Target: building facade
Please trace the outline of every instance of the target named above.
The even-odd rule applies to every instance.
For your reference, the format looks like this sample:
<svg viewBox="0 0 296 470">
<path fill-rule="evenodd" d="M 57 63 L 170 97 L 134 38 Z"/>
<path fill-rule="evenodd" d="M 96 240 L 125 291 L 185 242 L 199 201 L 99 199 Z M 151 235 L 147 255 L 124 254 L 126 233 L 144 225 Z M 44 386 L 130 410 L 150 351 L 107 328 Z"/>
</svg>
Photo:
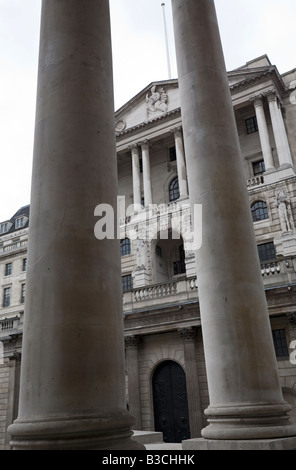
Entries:
<svg viewBox="0 0 296 470">
<path fill-rule="evenodd" d="M 198 295 L 198 267 L 195 256 L 207 215 L 200 210 L 191 208 L 187 180 L 186 159 L 182 130 L 182 121 L 177 80 L 167 80 L 150 84 L 115 113 L 118 166 L 118 219 L 116 236 L 120 239 L 126 357 L 126 386 L 127 406 L 135 418 L 135 429 L 162 431 L 166 442 L 175 442 L 199 436 L 206 423 L 204 412 L 209 403 Z M 265 55 L 229 73 L 228 78 L 239 137 L 252 218 L 258 247 L 258 251 L 282 389 L 285 400 L 292 405 L 291 416 L 296 422 L 296 365 L 292 359 L 292 345 L 296 338 L 296 137 L 296 108 L 295 103 L 296 69 L 281 75 Z M 3 354 L 0 366 L 0 448 L 9 448 L 9 439 L 5 431 L 17 415 L 18 391 L 21 356 L 21 346 L 25 291 L 29 207 L 18 210 L 11 220 L 1 223 L 0 246 L 1 293 L 0 326 L 0 343 Z"/>
</svg>

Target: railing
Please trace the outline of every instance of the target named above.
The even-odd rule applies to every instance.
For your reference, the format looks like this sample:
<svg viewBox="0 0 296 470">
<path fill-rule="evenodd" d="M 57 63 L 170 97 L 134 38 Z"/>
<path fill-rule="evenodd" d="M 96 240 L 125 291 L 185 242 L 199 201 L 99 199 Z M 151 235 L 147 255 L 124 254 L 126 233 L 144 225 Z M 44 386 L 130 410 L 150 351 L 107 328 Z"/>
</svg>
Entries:
<svg viewBox="0 0 296 470">
<path fill-rule="evenodd" d="M 12 251 L 19 249 L 27 248 L 27 244 L 28 244 L 27 240 L 23 241 L 20 241 L 16 243 L 13 243 L 9 245 L 3 246 L 0 247 L 0 254 Z"/>
<path fill-rule="evenodd" d="M 159 299 L 176 294 L 177 292 L 177 282 L 171 282 L 167 283 L 160 284 L 144 287 L 134 289 L 133 293 L 134 295 L 134 300 L 137 302 L 152 299 Z"/>
<path fill-rule="evenodd" d="M 6 332 L 12 330 L 17 329 L 20 321 L 20 319 L 17 315 L 17 317 L 7 319 L 7 318 L 0 320 L 0 333 L 2 332 Z"/>
<path fill-rule="evenodd" d="M 261 264 L 261 272 L 262 276 L 272 276 L 276 274 L 280 274 L 281 272 L 281 267 L 279 263 L 277 262 L 273 263 L 271 263 Z"/>
<path fill-rule="evenodd" d="M 260 185 L 264 183 L 264 177 L 261 175 L 257 175 L 259 176 L 250 177 L 252 178 L 247 179 L 247 187 L 251 187 Z"/>
</svg>

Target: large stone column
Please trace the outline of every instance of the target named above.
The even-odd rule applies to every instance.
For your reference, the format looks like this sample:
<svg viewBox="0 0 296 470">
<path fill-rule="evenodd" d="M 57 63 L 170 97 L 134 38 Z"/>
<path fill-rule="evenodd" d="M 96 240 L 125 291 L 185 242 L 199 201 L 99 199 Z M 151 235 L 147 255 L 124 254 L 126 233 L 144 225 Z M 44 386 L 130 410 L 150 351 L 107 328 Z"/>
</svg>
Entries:
<svg viewBox="0 0 296 470">
<path fill-rule="evenodd" d="M 116 209 L 117 183 L 109 6 L 108 0 L 43 0 L 42 10 L 39 66 L 28 258 L 27 288 L 19 413 L 17 419 L 9 429 L 13 449 L 139 449 L 138 444 L 130 439 L 132 420 L 126 409 L 124 369 L 124 349 L 119 242 L 115 240 L 97 240 L 94 234 L 94 209 L 99 203 L 109 204 Z"/>
<path fill-rule="evenodd" d="M 251 440 L 250 447 L 257 448 L 259 439 L 279 438 L 296 435 L 296 426 L 290 425 L 287 413 L 290 408 L 282 397 L 267 308 L 260 269 L 236 126 L 213 0 L 172 0 L 180 93 L 190 198 L 192 204 L 203 204 L 203 246 L 197 252 L 197 267 L 202 328 L 210 399 L 210 404 L 206 412 L 210 424 L 201 432 L 205 439 L 200 441 L 207 447 L 241 448 L 242 440 Z M 296 448 L 296 439 L 292 440 Z"/>
<path fill-rule="evenodd" d="M 126 364 L 128 376 L 128 396 L 129 410 L 135 418 L 135 429 L 140 430 L 142 429 L 141 402 L 140 397 L 140 380 L 139 376 L 138 353 L 138 346 L 140 342 L 140 337 L 136 336 L 129 336 L 125 338 L 126 356 Z"/>
<path fill-rule="evenodd" d="M 145 207 L 146 207 L 152 204 L 152 192 L 151 179 L 150 162 L 149 143 L 146 139 L 145 141 L 141 142 L 142 153 L 143 175 L 144 198 L 144 203 Z"/>
<path fill-rule="evenodd" d="M 139 148 L 137 144 L 135 144 L 130 147 L 131 148 L 132 160 L 132 168 L 133 190 L 133 203 L 138 206 L 141 205 L 141 184 L 140 173 L 139 152 Z"/>
<path fill-rule="evenodd" d="M 266 171 L 268 173 L 275 171 L 274 163 L 267 125 L 266 120 L 263 102 L 263 95 L 256 95 L 251 101 L 253 102 L 256 114 L 261 145 Z"/>
<path fill-rule="evenodd" d="M 267 98 L 269 105 L 270 112 L 272 124 L 276 145 L 280 166 L 280 168 L 289 168 L 293 167 L 292 157 L 290 149 L 287 135 L 278 96 L 275 90 L 271 90 L 271 91 L 267 93 Z"/>
<path fill-rule="evenodd" d="M 178 179 L 179 185 L 180 199 L 188 199 L 187 178 L 187 174 L 186 169 L 184 149 L 182 131 L 182 127 L 178 127 L 173 130 L 175 141 L 176 155 L 177 165 Z"/>
</svg>

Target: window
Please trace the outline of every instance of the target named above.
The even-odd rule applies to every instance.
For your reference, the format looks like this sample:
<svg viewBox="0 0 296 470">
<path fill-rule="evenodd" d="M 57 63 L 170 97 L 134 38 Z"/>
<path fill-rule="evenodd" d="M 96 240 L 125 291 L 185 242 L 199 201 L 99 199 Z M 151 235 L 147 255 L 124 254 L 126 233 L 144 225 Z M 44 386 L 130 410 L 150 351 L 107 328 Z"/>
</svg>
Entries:
<svg viewBox="0 0 296 470">
<path fill-rule="evenodd" d="M 27 258 L 24 258 L 22 262 L 22 270 L 24 273 L 27 269 Z"/>
<path fill-rule="evenodd" d="M 156 254 L 158 257 L 162 257 L 162 250 L 160 246 L 158 245 L 156 245 L 156 249 L 155 252 L 156 250 Z"/>
<path fill-rule="evenodd" d="M 5 223 L 1 224 L 0 230 L 0 234 L 3 234 L 7 232 L 8 230 L 8 223 Z"/>
<path fill-rule="evenodd" d="M 9 287 L 4 289 L 3 300 L 3 307 L 9 307 L 10 305 L 11 292 L 11 288 Z"/>
<path fill-rule="evenodd" d="M 178 199 L 179 199 L 180 195 L 179 188 L 178 177 L 175 177 L 171 182 L 169 186 L 169 198 L 170 202 L 172 202 Z"/>
<path fill-rule="evenodd" d="M 128 275 L 122 276 L 122 288 L 123 292 L 130 290 L 133 288 L 132 279 L 132 275 L 130 274 Z"/>
<path fill-rule="evenodd" d="M 24 217 L 21 217 L 17 219 L 16 218 L 15 227 L 18 229 L 23 227 L 24 225 Z"/>
<path fill-rule="evenodd" d="M 267 205 L 264 201 L 258 201 L 252 205 L 251 209 L 253 220 L 253 222 L 255 222 L 267 219 L 269 218 L 268 214 L 268 210 Z"/>
<path fill-rule="evenodd" d="M 283 329 L 279 329 L 277 330 L 273 330 L 272 333 L 273 339 L 276 355 L 276 357 L 287 357 L 289 356 L 289 352 L 286 339 L 285 330 Z"/>
<path fill-rule="evenodd" d="M 261 262 L 265 262 L 267 261 L 274 260 L 276 257 L 276 253 L 275 249 L 274 244 L 273 242 L 267 242 L 269 243 L 262 244 L 257 246 L 258 250 L 259 258 Z"/>
<path fill-rule="evenodd" d="M 170 162 L 172 162 L 176 161 L 176 149 L 175 147 L 171 147 L 170 149 L 169 147 L 169 154 Z"/>
<path fill-rule="evenodd" d="M 21 303 L 24 303 L 25 301 L 26 288 L 26 284 L 22 284 L 21 287 Z"/>
<path fill-rule="evenodd" d="M 253 172 L 254 176 L 259 176 L 264 174 L 266 169 L 265 166 L 264 160 L 259 160 L 261 161 L 253 162 L 252 164 L 253 168 Z"/>
<path fill-rule="evenodd" d="M 125 256 L 130 254 L 131 252 L 131 248 L 130 239 L 128 238 L 124 238 L 126 239 L 121 240 L 120 245 L 121 256 Z"/>
<path fill-rule="evenodd" d="M 174 271 L 174 275 L 176 275 L 186 273 L 185 256 L 184 246 L 182 244 L 179 248 L 179 251 L 180 257 L 179 261 L 175 261 L 173 264 Z"/>
<path fill-rule="evenodd" d="M 12 274 L 12 263 L 7 263 L 5 266 L 5 276 L 8 276 Z"/>
<path fill-rule="evenodd" d="M 258 131 L 258 127 L 257 120 L 256 116 L 254 116 L 250 118 L 245 120 L 245 122 L 247 134 L 251 134 L 256 132 Z"/>
</svg>

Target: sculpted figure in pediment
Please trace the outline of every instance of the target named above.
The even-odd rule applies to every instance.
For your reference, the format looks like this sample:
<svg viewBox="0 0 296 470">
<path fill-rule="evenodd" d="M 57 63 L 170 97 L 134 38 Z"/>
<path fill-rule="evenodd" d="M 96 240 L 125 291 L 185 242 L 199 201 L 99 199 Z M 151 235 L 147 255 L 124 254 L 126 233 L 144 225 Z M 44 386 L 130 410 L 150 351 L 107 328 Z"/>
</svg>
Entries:
<svg viewBox="0 0 296 470">
<path fill-rule="evenodd" d="M 146 102 L 148 117 L 148 119 L 155 117 L 162 114 L 163 113 L 167 112 L 168 107 L 167 104 L 168 99 L 165 91 L 164 88 L 160 88 L 157 90 L 156 86 L 152 86 L 151 90 L 146 96 Z"/>
</svg>

